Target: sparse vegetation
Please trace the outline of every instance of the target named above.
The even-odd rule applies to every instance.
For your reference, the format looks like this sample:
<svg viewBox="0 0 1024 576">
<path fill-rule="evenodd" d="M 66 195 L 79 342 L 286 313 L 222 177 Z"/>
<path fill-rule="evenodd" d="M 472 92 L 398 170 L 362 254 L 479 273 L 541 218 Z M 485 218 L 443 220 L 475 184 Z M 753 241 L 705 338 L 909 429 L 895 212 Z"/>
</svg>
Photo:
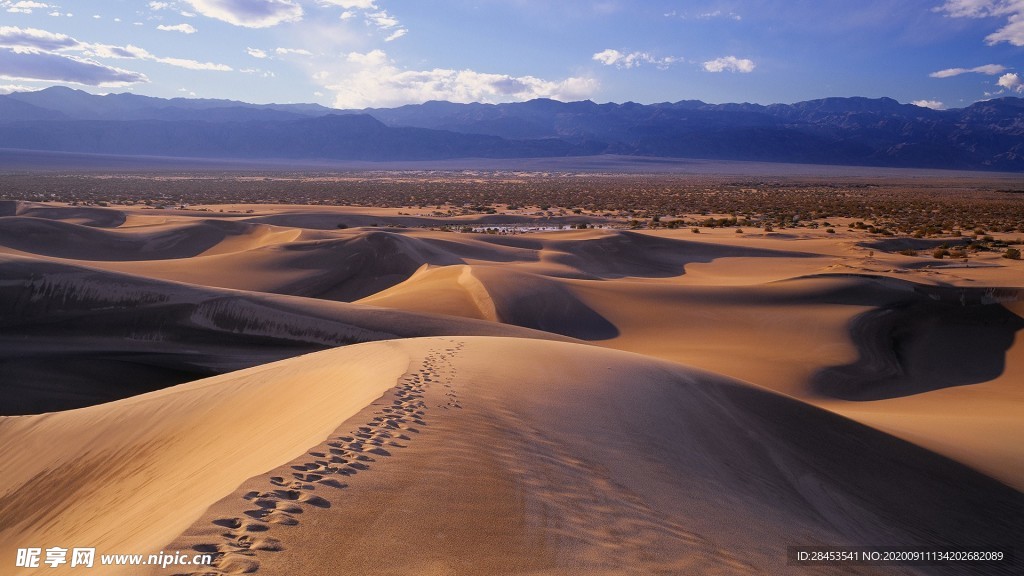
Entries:
<svg viewBox="0 0 1024 576">
<path fill-rule="evenodd" d="M 685 174 L 632 174 L 482 170 L 466 171 L 396 170 L 332 172 L 208 172 L 44 173 L 6 173 L 0 180 L 0 199 L 64 202 L 75 205 L 128 205 L 160 210 L 189 205 L 193 211 L 211 204 L 284 204 L 419 208 L 421 216 L 448 217 L 513 212 L 539 218 L 572 217 L 571 226 L 583 220 L 634 228 L 724 227 L 775 230 L 824 227 L 829 235 L 842 225 L 860 234 L 889 237 L 954 238 L 963 235 L 972 239 L 967 252 L 1001 249 L 1000 234 L 1024 233 L 1024 195 L 1000 193 L 1006 182 L 996 178 L 920 179 L 910 180 L 791 178 L 734 177 Z"/>
</svg>

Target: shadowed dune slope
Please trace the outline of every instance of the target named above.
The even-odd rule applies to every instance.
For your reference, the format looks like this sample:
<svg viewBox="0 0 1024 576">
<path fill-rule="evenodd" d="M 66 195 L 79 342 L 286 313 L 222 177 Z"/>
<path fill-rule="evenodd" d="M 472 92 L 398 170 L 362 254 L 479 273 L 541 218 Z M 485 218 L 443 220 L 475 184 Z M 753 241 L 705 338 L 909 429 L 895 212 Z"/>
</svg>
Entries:
<svg viewBox="0 0 1024 576">
<path fill-rule="evenodd" d="M 918 286 L 912 297 L 865 312 L 850 323 L 851 339 L 859 347 L 859 357 L 854 363 L 826 368 L 813 377 L 812 386 L 817 393 L 847 400 L 877 400 L 917 394 L 944 388 L 981 383 L 996 379 L 1006 371 L 1006 354 L 1013 345 L 1017 335 L 1024 327 L 1024 319 L 992 299 L 985 299 L 993 290 L 943 290 Z M 1023 295 L 1016 291 L 1004 290 L 1008 298 L 1021 299 Z M 947 299 L 941 299 L 942 292 L 947 292 Z"/>
<path fill-rule="evenodd" d="M 491 569 L 509 573 L 610 574 L 626 572 L 764 573 L 783 569 L 787 543 L 1012 545 L 1021 541 L 1022 494 L 946 459 L 824 411 L 709 374 L 631 354 L 578 345 L 520 339 L 457 337 L 367 343 L 295 358 L 96 407 L 62 413 L 0 420 L 3 483 L 0 492 L 0 518 L 11 519 L 0 526 L 0 558 L 32 542 L 87 541 L 106 551 L 166 550 L 216 534 L 239 534 L 221 514 L 252 506 L 269 514 L 239 514 L 265 544 L 248 556 L 229 555 L 222 566 L 227 573 L 259 563 L 261 574 L 289 574 L 344 569 L 365 574 L 477 573 Z M 386 406 L 400 406 L 388 399 L 360 410 L 409 378 L 419 379 L 423 403 L 415 431 L 403 425 L 391 431 L 407 438 L 368 453 L 357 474 L 346 475 L 303 464 L 332 431 L 355 432 Z M 303 487 L 253 501 L 241 497 L 256 484 L 275 488 L 262 474 L 275 469 L 304 477 Z M 201 517 L 180 543 L 170 541 Z"/>
<path fill-rule="evenodd" d="M 116 399 L 191 380 L 331 347 L 376 340 L 446 334 L 515 335 L 523 337 L 560 338 L 554 335 L 489 322 L 285 296 L 198 287 L 20 257 L 2 256 L 0 260 L 0 392 L 4 398 L 0 414 L 36 413 L 78 407 Z"/>
<path fill-rule="evenodd" d="M 216 251 L 218 246 L 231 239 L 235 245 L 241 244 L 235 237 L 248 237 L 250 246 L 259 246 L 261 237 L 266 236 L 270 227 L 229 220 L 205 220 L 123 229 L 105 229 L 59 220 L 34 217 L 15 216 L 0 218 L 0 246 L 30 254 L 88 261 L 136 261 L 182 259 Z M 298 234 L 291 234 L 292 239 Z"/>
</svg>

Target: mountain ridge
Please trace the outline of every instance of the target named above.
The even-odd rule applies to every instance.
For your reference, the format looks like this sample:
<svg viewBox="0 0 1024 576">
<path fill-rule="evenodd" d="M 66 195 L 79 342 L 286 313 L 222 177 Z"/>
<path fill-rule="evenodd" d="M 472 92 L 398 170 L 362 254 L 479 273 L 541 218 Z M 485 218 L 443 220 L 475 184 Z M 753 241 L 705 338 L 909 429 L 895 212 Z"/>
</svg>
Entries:
<svg viewBox="0 0 1024 576">
<path fill-rule="evenodd" d="M 1008 97 L 978 102 L 960 109 L 934 110 L 886 98 L 832 97 L 789 104 L 707 103 L 695 99 L 649 104 L 538 99 L 516 103 L 490 104 L 435 101 L 397 107 L 338 110 L 314 104 L 253 104 L 231 100 L 174 98 L 167 99 L 123 93 L 100 96 L 64 87 L 0 96 L 0 147 L 50 151 L 214 158 L 285 158 L 380 161 L 581 156 L 603 154 L 635 156 L 893 167 L 1024 171 L 1024 98 Z"/>
</svg>

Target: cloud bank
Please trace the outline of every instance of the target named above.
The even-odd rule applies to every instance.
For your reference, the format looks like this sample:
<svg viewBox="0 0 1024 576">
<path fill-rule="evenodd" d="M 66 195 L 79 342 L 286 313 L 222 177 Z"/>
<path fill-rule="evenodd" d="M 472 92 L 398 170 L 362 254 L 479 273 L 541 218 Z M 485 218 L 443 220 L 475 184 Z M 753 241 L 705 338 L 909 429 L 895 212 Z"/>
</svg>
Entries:
<svg viewBox="0 0 1024 576">
<path fill-rule="evenodd" d="M 314 79 L 335 95 L 333 106 L 340 108 L 361 108 L 375 106 L 391 106 L 437 100 L 467 103 L 471 102 L 494 103 L 526 100 L 545 97 L 562 100 L 575 100 L 589 97 L 597 88 L 597 81 L 582 77 L 572 77 L 557 81 L 528 76 L 514 76 L 463 69 L 402 70 L 393 64 L 384 51 L 377 49 L 365 53 L 351 52 L 346 56 L 344 69 L 333 72 L 321 71 L 314 74 Z"/>
<path fill-rule="evenodd" d="M 231 71 L 231 67 L 221 64 L 171 57 L 163 57 L 155 55 L 142 48 L 133 45 L 121 46 L 83 42 L 67 35 L 38 29 L 3 26 L 0 30 L 0 49 L 4 50 L 0 63 L 0 76 L 11 79 L 67 82 L 85 85 L 109 87 L 149 81 L 144 74 L 102 64 L 95 58 L 139 60 L 150 61 L 192 70 Z"/>
<path fill-rule="evenodd" d="M 66 56 L 53 53 L 4 48 L 0 48 L 0 78 L 12 80 L 53 81 L 103 87 L 118 87 L 148 81 L 144 74 L 107 66 L 93 60 L 71 56 Z"/>
</svg>

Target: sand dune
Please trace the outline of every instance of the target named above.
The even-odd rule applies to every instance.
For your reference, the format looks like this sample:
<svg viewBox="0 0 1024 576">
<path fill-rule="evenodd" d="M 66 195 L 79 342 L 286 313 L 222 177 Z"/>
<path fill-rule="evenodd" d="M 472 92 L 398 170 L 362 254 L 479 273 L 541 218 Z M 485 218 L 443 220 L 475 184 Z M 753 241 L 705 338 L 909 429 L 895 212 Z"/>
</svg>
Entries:
<svg viewBox="0 0 1024 576">
<path fill-rule="evenodd" d="M 787 545 L 1015 545 L 1024 540 L 1024 449 L 1024 388 L 1024 268 L 995 254 L 977 255 L 968 265 L 898 254 L 907 247 L 925 250 L 931 240 L 876 240 L 855 231 L 788 230 L 784 233 L 594 229 L 510 235 L 462 234 L 413 226 L 534 223 L 543 219 L 515 215 L 435 218 L 376 208 L 230 207 L 234 212 L 93 208 L 0 201 L 0 414 L 52 413 L 0 419 L 0 563 L 24 545 L 88 545 L 107 553 L 176 550 L 217 554 L 216 573 L 515 574 L 782 573 Z M 971 568 L 906 569 L 857 567 L 854 573 L 972 573 Z"/>
<path fill-rule="evenodd" d="M 558 278 L 596 279 L 633 278 L 667 279 L 684 275 L 687 266 L 721 259 L 816 260 L 815 254 L 793 250 L 721 245 L 619 230 L 593 230 L 522 236 L 470 235 L 423 230 L 358 228 L 339 230 L 324 223 L 340 217 L 334 214 L 301 213 L 272 216 L 222 219 L 190 216 L 169 220 L 148 215 L 131 226 L 108 230 L 50 220 L 19 217 L 0 222 L 0 252 L 48 257 L 138 275 L 207 286 L 259 291 L 349 302 L 366 298 L 407 280 L 424 264 L 435 266 L 500 264 L 502 268 Z M 294 219 L 310 228 L 283 228 L 258 222 L 290 223 Z"/>
<path fill-rule="evenodd" d="M 450 315 L 484 319 L 589 340 L 601 340 L 618 336 L 616 328 L 603 317 L 578 299 L 558 280 L 530 273 L 516 273 L 496 267 L 462 265 L 425 269 L 403 283 L 358 302 L 382 307 L 440 313 Z"/>
<path fill-rule="evenodd" d="M 517 335 L 523 337 L 559 338 L 553 334 L 535 332 L 501 324 L 244 291 L 231 291 L 174 283 L 15 256 L 0 256 L 0 374 L 1 414 L 26 414 L 73 408 L 121 398 L 191 380 L 331 347 L 375 340 L 447 334 Z"/>
<path fill-rule="evenodd" d="M 11 217 L 16 216 L 46 219 L 102 228 L 114 228 L 120 226 L 126 222 L 127 214 L 123 211 L 115 209 L 81 206 L 77 207 L 55 206 L 29 202 L 4 200 L 0 200 L 0 217 Z"/>
<path fill-rule="evenodd" d="M 887 543 L 1010 544 L 1021 538 L 1022 495 L 957 464 L 815 408 L 718 377 L 638 356 L 577 345 L 502 338 L 435 338 L 364 344 L 318 353 L 93 408 L 2 422 L 8 475 L 4 517 L 25 519 L 3 529 L 5 548 L 40 541 L 89 541 L 106 550 L 194 549 L 227 552 L 218 562 L 228 574 L 259 566 L 268 573 L 304 573 L 338 568 L 367 574 L 501 571 L 543 573 L 691 572 L 746 573 L 782 570 L 781 550 L 788 542 L 873 543 L 883 534 Z M 168 542 L 201 514 L 203 518 L 177 542 Z M 58 477 L 77 476 L 75 488 L 63 487 Z M 28 449 L 45 438 L 46 450 Z"/>
<path fill-rule="evenodd" d="M 180 259 L 202 255 L 253 249 L 267 243 L 267 236 L 272 236 L 270 227 L 235 221 L 205 220 L 192 223 L 176 223 L 159 226 L 135 227 L 123 230 L 104 229 L 63 220 L 16 216 L 0 218 L 0 246 L 26 253 L 69 259 L 87 260 L 126 261 Z M 297 231 L 288 231 L 283 234 L 290 240 L 297 238 Z"/>
</svg>

